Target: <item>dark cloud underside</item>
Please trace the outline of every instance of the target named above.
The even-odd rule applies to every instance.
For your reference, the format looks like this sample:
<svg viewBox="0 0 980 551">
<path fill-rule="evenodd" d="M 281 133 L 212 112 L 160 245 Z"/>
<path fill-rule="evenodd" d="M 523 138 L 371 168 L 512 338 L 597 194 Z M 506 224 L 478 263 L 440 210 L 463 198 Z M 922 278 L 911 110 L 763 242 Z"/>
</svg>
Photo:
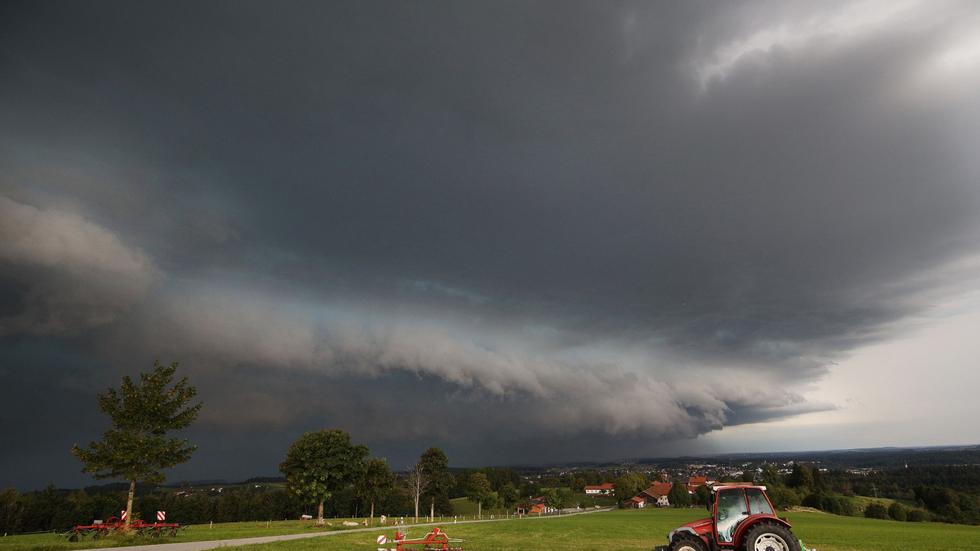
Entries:
<svg viewBox="0 0 980 551">
<path fill-rule="evenodd" d="M 980 27 L 967 2 L 905 8 L 882 4 L 741 4 L 374 2 L 290 3 L 7 3 L 0 18 L 0 232 L 0 318 L 5 374 L 21 384 L 3 407 L 4 434 L 18 433 L 12 411 L 72 378 L 72 364 L 50 356 L 45 343 L 83 362 L 100 384 L 82 387 L 59 403 L 73 415 L 91 409 L 95 390 L 157 358 L 182 360 L 209 403 L 196 435 L 216 445 L 203 452 L 214 464 L 249 447 L 250 437 L 338 424 L 394 458 L 410 458 L 424 440 L 440 442 L 469 463 L 514 462 L 531 441 L 558 457 L 584 457 L 582 441 L 609 457 L 647 453 L 726 425 L 769 420 L 829 406 L 805 401 L 805 388 L 856 346 L 887 337 L 899 321 L 970 285 L 978 232 L 978 162 L 968 153 L 978 137 L 977 64 L 967 55 Z M 0 473 L 52 454 L 26 448 L 0 461 Z M 71 443 L 55 406 L 38 417 L 59 442 Z M 241 473 L 274 469 L 276 450 L 234 466 Z M 182 473 L 220 476 L 200 459 Z M 9 479 L 27 485 L 43 482 L 41 473 Z M 453 439 L 464 428 L 475 438 Z"/>
</svg>

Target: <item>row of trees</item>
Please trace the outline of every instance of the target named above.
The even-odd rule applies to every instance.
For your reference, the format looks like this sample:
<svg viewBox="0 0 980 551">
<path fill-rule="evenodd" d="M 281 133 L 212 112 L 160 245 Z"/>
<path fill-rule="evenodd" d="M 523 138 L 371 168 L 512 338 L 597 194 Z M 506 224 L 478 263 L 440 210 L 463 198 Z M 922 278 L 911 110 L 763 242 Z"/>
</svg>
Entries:
<svg viewBox="0 0 980 551">
<path fill-rule="evenodd" d="M 423 506 L 429 515 L 453 515 L 451 498 L 465 496 L 476 504 L 480 515 L 484 507 L 514 507 L 522 498 L 513 480 L 521 477 L 511 470 L 492 468 L 451 472 L 445 452 L 437 448 L 426 449 L 409 476 L 396 476 L 383 459 L 368 457 L 367 448 L 353 443 L 344 431 L 330 430 L 304 434 L 291 447 L 281 466 L 287 481 L 286 485 L 266 481 L 226 487 L 220 492 L 186 488 L 180 491 L 141 484 L 131 506 L 137 519 L 140 513 L 166 509 L 172 518 L 188 524 L 196 523 L 286 519 L 313 512 L 319 519 L 329 517 L 368 516 L 372 523 L 377 511 L 400 516 L 420 515 Z M 13 488 L 0 493 L 0 531 L 12 533 L 66 529 L 75 524 L 88 523 L 93 519 L 119 515 L 120 509 L 126 507 L 129 492 L 109 485 L 85 491 L 48 489 L 19 495 Z M 558 508 L 573 505 L 569 489 L 544 491 L 548 504 Z"/>
<path fill-rule="evenodd" d="M 155 510 L 166 510 L 169 516 L 184 524 L 197 524 L 212 521 L 218 522 L 272 520 L 295 518 L 308 511 L 309 506 L 298 500 L 283 489 L 255 488 L 226 488 L 222 493 L 196 492 L 184 495 L 169 491 L 140 491 L 133 501 L 134 516 L 139 517 L 139 511 L 150 521 Z M 120 510 L 126 507 L 128 491 L 90 492 L 79 490 L 60 490 L 50 487 L 40 491 L 19 494 L 11 488 L 0 492 L 0 534 L 66 530 L 77 524 L 90 524 L 92 520 L 119 516 Z M 345 513 L 353 503 L 352 496 L 342 496 L 341 503 Z"/>
<path fill-rule="evenodd" d="M 854 475 L 841 471 L 823 471 L 798 462 L 784 478 L 770 465 L 764 466 L 756 481 L 767 484 L 770 498 L 779 509 L 801 505 L 840 515 L 863 515 L 869 518 L 889 518 L 895 520 L 917 522 L 929 520 L 957 523 L 980 524 L 980 499 L 975 495 L 945 487 L 913 485 L 923 480 L 953 484 L 954 479 L 974 488 L 976 479 L 973 469 L 953 467 L 917 467 L 867 475 Z M 854 498 L 858 495 L 887 498 L 915 503 L 914 508 L 896 501 L 887 506 L 876 501 L 862 507 Z"/>
<path fill-rule="evenodd" d="M 127 480 L 128 484 L 125 514 L 127 528 L 134 517 L 133 512 L 137 482 L 156 484 L 164 482 L 164 470 L 189 460 L 196 447 L 185 440 L 170 436 L 172 432 L 186 428 L 193 423 L 202 407 L 201 403 L 192 403 L 197 391 L 185 378 L 173 380 L 178 364 L 163 365 L 156 361 L 151 372 L 141 374 L 137 380 L 125 376 L 119 389 L 110 388 L 98 397 L 100 409 L 110 418 L 112 425 L 100 441 L 92 442 L 86 447 L 74 446 L 71 451 L 83 464 L 83 470 L 99 479 L 110 478 Z M 395 477 L 383 458 L 370 458 L 368 447 L 351 443 L 350 434 L 340 430 L 324 430 L 303 434 L 289 449 L 279 468 L 285 476 L 288 493 L 294 501 L 316 505 L 317 523 L 324 523 L 325 504 L 332 498 L 349 494 L 356 502 L 368 503 L 372 522 L 376 505 L 382 500 L 394 495 Z M 446 455 L 437 448 L 430 448 L 422 456 L 407 480 L 417 519 L 421 503 L 428 503 L 430 515 L 451 513 L 450 494 L 457 482 L 450 472 Z"/>
</svg>

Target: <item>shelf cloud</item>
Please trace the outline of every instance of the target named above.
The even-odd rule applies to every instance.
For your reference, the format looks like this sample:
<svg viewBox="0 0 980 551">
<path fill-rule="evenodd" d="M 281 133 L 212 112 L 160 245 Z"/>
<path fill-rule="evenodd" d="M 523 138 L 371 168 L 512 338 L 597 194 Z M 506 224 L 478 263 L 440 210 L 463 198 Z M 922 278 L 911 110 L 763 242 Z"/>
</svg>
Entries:
<svg viewBox="0 0 980 551">
<path fill-rule="evenodd" d="M 197 432 L 204 453 L 246 476 L 272 471 L 282 452 L 274 443 L 309 427 L 340 426 L 401 465 L 430 443 L 471 464 L 519 461 L 526 450 L 541 459 L 625 457 L 673 449 L 712 431 L 838 407 L 807 394 L 836 364 L 861 347 L 896 337 L 910 318 L 977 286 L 980 222 L 978 78 L 980 22 L 972 2 L 748 3 L 731 4 L 561 3 L 414 4 L 385 2 L 205 5 L 170 1 L 160 5 L 9 4 L 0 20 L 0 166 L 0 364 L 18 379 L 1 397 L 4 409 L 21 407 L 46 391 L 67 415 L 94 409 L 94 393 L 155 360 L 180 360 L 206 403 Z M 72 471 L 71 459 L 24 447 L 14 459 L 0 459 L 0 472 L 35 460 Z M 54 440 L 70 446 L 73 434 L 50 420 Z M 251 437 L 269 440 L 268 450 L 245 454 Z M 206 465 L 190 464 L 186 476 L 215 476 Z M 24 429 L 0 414 L 4 436 Z"/>
</svg>

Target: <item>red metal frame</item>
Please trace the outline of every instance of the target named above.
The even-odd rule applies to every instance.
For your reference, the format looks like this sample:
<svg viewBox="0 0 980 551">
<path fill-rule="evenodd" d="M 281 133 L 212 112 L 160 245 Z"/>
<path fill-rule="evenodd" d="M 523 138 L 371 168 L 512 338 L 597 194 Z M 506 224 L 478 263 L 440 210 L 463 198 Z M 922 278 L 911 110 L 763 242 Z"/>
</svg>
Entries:
<svg viewBox="0 0 980 551">
<path fill-rule="evenodd" d="M 410 551 L 410 548 L 403 546 L 414 546 L 421 545 L 426 550 L 453 551 L 461 551 L 462 548 L 456 548 L 450 547 L 450 540 L 447 534 L 439 528 L 435 527 L 421 539 L 405 539 L 408 537 L 399 531 L 396 531 L 395 537 L 396 551 Z"/>
<path fill-rule="evenodd" d="M 74 526 L 66 535 L 70 541 L 77 541 L 87 535 L 91 535 L 95 539 L 107 536 L 113 533 L 119 533 L 126 529 L 124 520 L 114 516 L 100 524 L 80 525 Z M 129 530 L 133 531 L 142 536 L 159 537 L 167 533 L 172 536 L 176 536 L 178 531 L 181 527 L 179 523 L 168 523 L 162 522 L 147 523 L 137 518 L 130 523 Z"/>
</svg>

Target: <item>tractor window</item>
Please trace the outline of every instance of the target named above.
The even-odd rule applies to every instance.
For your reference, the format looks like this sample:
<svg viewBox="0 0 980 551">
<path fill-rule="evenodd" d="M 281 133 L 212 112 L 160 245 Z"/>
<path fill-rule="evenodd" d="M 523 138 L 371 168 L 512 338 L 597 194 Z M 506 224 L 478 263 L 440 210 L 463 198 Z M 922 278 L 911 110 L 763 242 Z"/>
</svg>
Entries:
<svg viewBox="0 0 980 551">
<path fill-rule="evenodd" d="M 738 523 L 747 517 L 745 499 L 743 490 L 739 489 L 722 490 L 719 494 L 717 502 L 717 515 L 716 524 L 718 539 L 720 542 L 731 543 Z"/>
<path fill-rule="evenodd" d="M 749 511 L 751 515 L 760 514 L 773 515 L 774 513 L 767 499 L 761 490 L 749 488 L 746 491 L 749 503 Z"/>
</svg>

